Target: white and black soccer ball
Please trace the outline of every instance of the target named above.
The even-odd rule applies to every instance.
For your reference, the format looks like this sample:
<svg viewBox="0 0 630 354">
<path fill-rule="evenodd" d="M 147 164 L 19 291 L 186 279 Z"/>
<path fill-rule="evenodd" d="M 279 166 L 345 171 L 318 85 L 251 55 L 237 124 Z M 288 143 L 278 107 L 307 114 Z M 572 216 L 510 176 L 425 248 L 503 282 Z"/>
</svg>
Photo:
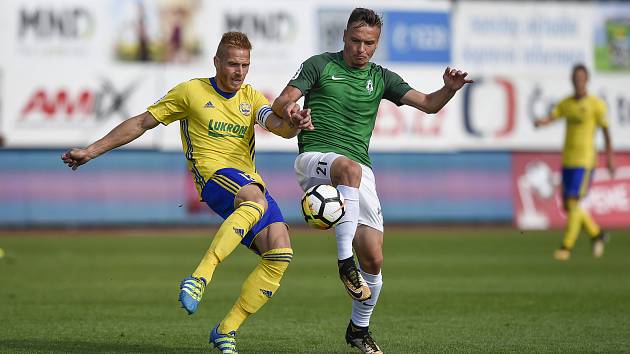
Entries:
<svg viewBox="0 0 630 354">
<path fill-rule="evenodd" d="M 322 184 L 311 187 L 305 192 L 302 199 L 301 208 L 306 222 L 313 227 L 320 229 L 328 229 L 332 227 L 343 217 L 345 213 L 343 196 L 334 186 Z"/>
</svg>

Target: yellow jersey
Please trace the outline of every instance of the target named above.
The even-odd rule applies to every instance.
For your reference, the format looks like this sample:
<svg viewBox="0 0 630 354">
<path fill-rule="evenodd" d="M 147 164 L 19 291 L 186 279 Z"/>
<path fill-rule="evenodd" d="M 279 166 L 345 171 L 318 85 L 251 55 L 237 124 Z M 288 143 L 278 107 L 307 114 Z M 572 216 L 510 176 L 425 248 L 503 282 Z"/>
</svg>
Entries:
<svg viewBox="0 0 630 354">
<path fill-rule="evenodd" d="M 199 78 L 178 84 L 161 99 L 146 109 L 161 123 L 166 125 L 179 120 L 182 146 L 197 189 L 200 195 L 206 183 L 217 170 L 228 167 L 238 169 L 248 174 L 264 187 L 264 182 L 256 172 L 255 163 L 255 144 L 254 125 L 257 121 L 265 130 L 264 121 L 272 111 L 268 100 L 263 94 L 248 85 L 243 85 L 236 93 L 227 93 L 220 90 L 213 78 Z"/>
<path fill-rule="evenodd" d="M 557 119 L 562 118 L 566 118 L 566 128 L 563 152 L 563 166 L 568 167 L 577 167 L 594 168 L 596 161 L 596 149 L 594 141 L 597 127 L 608 127 L 606 116 L 607 109 L 604 101 L 596 96 L 588 95 L 580 99 L 570 96 L 564 99 L 554 107 L 551 114 L 553 118 Z"/>
</svg>

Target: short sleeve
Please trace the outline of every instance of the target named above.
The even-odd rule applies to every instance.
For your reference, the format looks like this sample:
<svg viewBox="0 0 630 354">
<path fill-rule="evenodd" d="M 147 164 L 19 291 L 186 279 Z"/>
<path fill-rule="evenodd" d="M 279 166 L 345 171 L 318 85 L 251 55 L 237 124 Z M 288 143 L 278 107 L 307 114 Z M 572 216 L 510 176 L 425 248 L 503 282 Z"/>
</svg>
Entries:
<svg viewBox="0 0 630 354">
<path fill-rule="evenodd" d="M 595 102 L 596 112 L 596 116 L 595 114 L 597 124 L 601 127 L 606 128 L 608 127 L 607 112 L 607 107 L 604 101 L 598 98 Z"/>
<path fill-rule="evenodd" d="M 268 130 L 264 123 L 267 118 L 272 112 L 271 106 L 267 98 L 260 92 L 256 90 L 253 90 L 253 111 L 257 122 L 260 126 L 266 130 Z"/>
<path fill-rule="evenodd" d="M 384 88 L 383 98 L 388 100 L 399 106 L 403 104 L 399 101 L 406 93 L 412 89 L 398 74 L 392 71 L 382 68 L 383 72 Z"/>
<path fill-rule="evenodd" d="M 148 107 L 147 111 L 151 113 L 160 123 L 167 125 L 175 121 L 185 118 L 188 114 L 188 106 L 189 106 L 187 94 L 188 89 L 187 82 L 179 84 L 170 90 L 167 94 L 154 104 Z"/>
<path fill-rule="evenodd" d="M 566 109 L 565 110 L 566 103 L 566 99 L 560 102 L 553 107 L 550 113 L 551 117 L 554 119 L 558 119 L 564 117 Z"/>
<path fill-rule="evenodd" d="M 323 68 L 327 62 L 322 60 L 322 55 L 318 55 L 310 58 L 303 62 L 287 85 L 296 87 L 301 91 L 303 95 L 307 95 L 310 91 L 318 82 Z"/>
</svg>

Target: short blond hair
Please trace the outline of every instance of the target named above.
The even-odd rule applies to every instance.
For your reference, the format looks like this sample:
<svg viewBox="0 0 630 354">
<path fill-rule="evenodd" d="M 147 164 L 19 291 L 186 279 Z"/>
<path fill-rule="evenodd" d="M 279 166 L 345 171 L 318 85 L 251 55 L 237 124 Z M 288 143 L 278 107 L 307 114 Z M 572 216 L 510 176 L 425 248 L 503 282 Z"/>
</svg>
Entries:
<svg viewBox="0 0 630 354">
<path fill-rule="evenodd" d="M 241 32 L 230 31 L 223 34 L 220 42 L 217 48 L 216 56 L 222 57 L 228 47 L 232 47 L 240 49 L 252 50 L 252 46 L 250 41 L 245 33 Z"/>
</svg>

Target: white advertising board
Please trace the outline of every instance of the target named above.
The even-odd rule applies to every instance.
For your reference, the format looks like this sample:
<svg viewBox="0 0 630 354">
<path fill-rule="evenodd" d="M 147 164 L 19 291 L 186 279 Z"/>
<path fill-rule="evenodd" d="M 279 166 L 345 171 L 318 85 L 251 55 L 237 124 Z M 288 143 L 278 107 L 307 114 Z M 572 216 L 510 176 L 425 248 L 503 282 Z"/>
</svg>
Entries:
<svg viewBox="0 0 630 354">
<path fill-rule="evenodd" d="M 247 81 L 273 101 L 303 61 L 314 54 L 342 49 L 341 38 L 347 17 L 356 3 L 351 1 L 315 0 L 296 4 L 282 0 L 259 2 L 231 0 L 210 1 L 134 1 L 120 0 L 80 1 L 12 0 L 0 2 L 0 40 L 4 49 L 0 55 L 0 130 L 7 147 L 61 147 L 88 144 L 129 116 L 140 113 L 177 83 L 196 77 L 213 76 L 212 59 L 222 32 L 230 30 L 246 31 L 253 44 L 252 63 Z M 427 115 L 409 107 L 397 107 L 383 100 L 371 144 L 371 151 L 498 150 L 559 150 L 564 128 L 561 124 L 535 131 L 531 119 L 545 115 L 553 103 L 571 93 L 570 68 L 576 62 L 584 62 L 591 70 L 590 92 L 606 99 L 614 148 L 630 150 L 630 58 L 627 46 L 630 30 L 630 5 L 622 4 L 519 2 L 370 1 L 360 4 L 377 10 L 385 21 L 375 62 L 398 73 L 415 88 L 427 94 L 441 87 L 443 69 L 448 65 L 466 70 L 476 82 L 459 92 L 437 115 Z M 180 150 L 179 129 L 174 125 L 157 129 L 130 146 Z M 286 140 L 261 131 L 256 138 L 260 151 L 296 151 L 296 139 Z"/>
<path fill-rule="evenodd" d="M 23 71 L 8 70 L 4 80 L 11 83 L 10 99 L 3 104 L 4 116 L 8 118 L 2 121 L 2 129 L 5 133 L 5 143 L 11 147 L 54 147 L 83 146 L 103 136 L 110 130 L 127 118 L 143 112 L 147 105 L 147 97 L 155 97 L 155 73 L 149 68 L 92 68 L 70 70 L 69 68 L 41 67 Z M 134 147 L 158 147 L 150 133 L 133 142 Z M 69 71 L 75 76 L 71 80 L 67 80 Z"/>
<path fill-rule="evenodd" d="M 579 62 L 592 66 L 593 31 L 592 18 L 595 10 L 592 4 L 584 4 L 513 2 L 476 2 L 460 2 L 453 14 L 454 24 L 453 28 L 454 38 L 453 59 L 454 63 L 465 67 L 470 71 L 478 73 L 487 72 L 522 75 L 537 72 L 545 72 L 551 74 L 563 74 L 567 67 Z"/>
</svg>

